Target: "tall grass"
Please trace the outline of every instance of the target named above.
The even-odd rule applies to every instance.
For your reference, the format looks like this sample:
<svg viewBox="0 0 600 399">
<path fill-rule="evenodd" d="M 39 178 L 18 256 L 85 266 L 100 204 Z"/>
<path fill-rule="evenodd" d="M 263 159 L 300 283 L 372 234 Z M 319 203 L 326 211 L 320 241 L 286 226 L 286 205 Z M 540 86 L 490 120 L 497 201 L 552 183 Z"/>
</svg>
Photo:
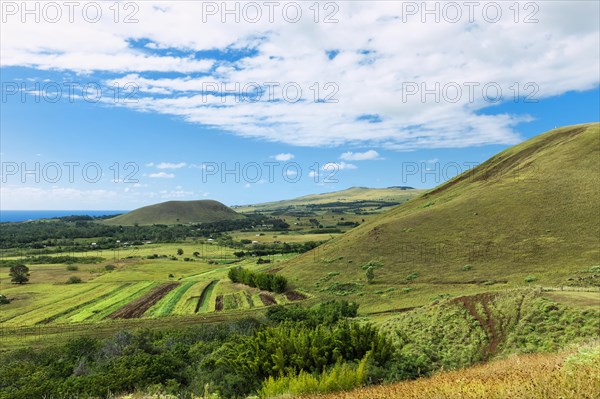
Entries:
<svg viewBox="0 0 600 399">
<path fill-rule="evenodd" d="M 506 359 L 456 371 L 438 373 L 431 377 L 389 385 L 361 388 L 353 391 L 324 395 L 302 396 L 306 399 L 318 398 L 323 399 L 379 399 L 392 398 L 415 399 L 554 399 L 598 399 L 600 392 L 600 346 L 597 342 L 594 346 L 585 346 L 576 351 L 569 351 L 556 354 L 541 354 L 514 356 Z"/>
<path fill-rule="evenodd" d="M 264 382 L 259 394 L 262 398 L 268 398 L 292 394 L 297 395 L 302 394 L 323 393 L 350 390 L 361 386 L 365 378 L 366 365 L 368 360 L 368 353 L 359 363 L 358 365 L 346 363 L 338 363 L 328 371 L 324 370 L 322 374 L 318 376 L 302 371 L 297 375 L 293 375 L 283 376 L 276 378 L 271 377 Z"/>
</svg>

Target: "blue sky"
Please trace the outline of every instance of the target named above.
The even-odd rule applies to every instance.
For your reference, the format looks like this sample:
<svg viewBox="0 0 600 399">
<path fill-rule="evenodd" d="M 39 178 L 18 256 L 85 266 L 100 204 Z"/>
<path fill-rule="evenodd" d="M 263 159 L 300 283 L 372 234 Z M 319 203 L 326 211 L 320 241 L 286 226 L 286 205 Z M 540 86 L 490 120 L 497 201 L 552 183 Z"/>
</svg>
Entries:
<svg viewBox="0 0 600 399">
<path fill-rule="evenodd" d="M 166 200 L 216 199 L 230 205 L 262 202 L 359 186 L 379 187 L 402 186 L 430 188 L 508 147 L 557 126 L 599 121 L 599 27 L 589 2 L 540 6 L 538 24 L 516 24 L 512 19 L 491 24 L 483 20 L 470 23 L 395 22 L 384 17 L 404 10 L 379 2 L 367 19 L 361 2 L 339 2 L 339 22 L 330 26 L 300 20 L 301 26 L 283 21 L 256 25 L 248 23 L 209 23 L 200 27 L 185 16 L 198 10 L 181 2 L 174 6 L 140 4 L 138 24 L 35 24 L 9 20 L 2 28 L 2 98 L 1 107 L 2 209 L 129 209 Z M 261 100 L 236 102 L 236 85 L 250 87 L 240 95 L 257 96 L 256 87 L 263 89 Z M 479 91 L 482 86 L 503 90 L 503 100 L 493 103 Z M 103 95 L 92 101 L 83 99 L 80 86 L 89 84 Z M 122 98 L 130 94 L 131 102 L 112 98 L 115 83 L 136 91 L 120 90 Z M 402 35 L 408 29 L 416 36 L 392 43 L 385 38 L 391 34 Z M 273 100 L 265 100 L 265 82 L 277 82 Z M 467 99 L 465 81 L 478 84 L 474 99 Z M 88 43 L 73 36 L 75 27 L 89 38 Z M 290 101 L 298 87 L 304 92 L 298 102 Z M 421 88 L 436 89 L 437 93 L 422 97 Z M 62 87 L 62 96 L 54 103 L 54 88 Z M 49 91 L 35 100 L 38 87 L 46 87 Z M 456 102 L 452 89 L 458 87 L 464 91 Z M 293 91 L 286 97 L 280 88 L 287 84 Z M 66 84 L 79 84 L 69 96 Z M 517 83 L 522 96 L 512 98 Z M 164 26 L 157 22 L 157 12 L 165 19 Z M 178 30 L 166 23 L 179 20 Z M 221 97 L 222 87 L 234 90 Z"/>
</svg>

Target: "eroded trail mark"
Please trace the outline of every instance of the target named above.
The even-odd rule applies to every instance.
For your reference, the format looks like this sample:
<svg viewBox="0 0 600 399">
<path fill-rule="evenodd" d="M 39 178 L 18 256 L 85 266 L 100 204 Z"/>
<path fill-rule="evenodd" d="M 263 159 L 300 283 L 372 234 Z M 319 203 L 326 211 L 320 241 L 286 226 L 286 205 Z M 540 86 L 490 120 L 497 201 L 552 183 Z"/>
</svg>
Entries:
<svg viewBox="0 0 600 399">
<path fill-rule="evenodd" d="M 488 294 L 482 294 L 469 297 L 460 297 L 455 299 L 456 302 L 462 303 L 472 317 L 477 320 L 478 323 L 485 333 L 488 340 L 488 345 L 483 354 L 484 360 L 488 360 L 491 356 L 495 354 L 500 343 L 501 339 L 496 328 L 496 322 L 492 313 L 489 307 L 489 302 L 492 297 Z M 484 317 L 477 310 L 476 303 L 480 303 L 483 307 Z"/>
</svg>

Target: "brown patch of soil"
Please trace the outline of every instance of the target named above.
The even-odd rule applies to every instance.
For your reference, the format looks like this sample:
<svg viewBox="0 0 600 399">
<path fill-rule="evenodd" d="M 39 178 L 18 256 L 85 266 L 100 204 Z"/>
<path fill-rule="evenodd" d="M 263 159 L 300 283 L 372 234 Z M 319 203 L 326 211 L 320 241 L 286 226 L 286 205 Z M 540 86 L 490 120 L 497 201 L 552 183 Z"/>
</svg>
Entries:
<svg viewBox="0 0 600 399">
<path fill-rule="evenodd" d="M 159 301 L 172 290 L 177 287 L 180 283 L 168 283 L 155 288 L 121 308 L 106 317 L 110 319 L 122 319 L 139 318 L 151 307 Z"/>
<path fill-rule="evenodd" d="M 277 303 L 273 296 L 270 294 L 263 292 L 262 292 L 258 295 L 265 306 L 269 306 L 277 304 Z"/>
<path fill-rule="evenodd" d="M 216 298 L 215 307 L 215 311 L 218 312 L 223 311 L 224 306 L 223 295 L 218 295 Z"/>
<path fill-rule="evenodd" d="M 292 291 L 288 292 L 285 292 L 284 294 L 288 300 L 293 301 L 298 301 L 307 299 L 307 297 L 303 294 L 296 291 Z"/>
</svg>

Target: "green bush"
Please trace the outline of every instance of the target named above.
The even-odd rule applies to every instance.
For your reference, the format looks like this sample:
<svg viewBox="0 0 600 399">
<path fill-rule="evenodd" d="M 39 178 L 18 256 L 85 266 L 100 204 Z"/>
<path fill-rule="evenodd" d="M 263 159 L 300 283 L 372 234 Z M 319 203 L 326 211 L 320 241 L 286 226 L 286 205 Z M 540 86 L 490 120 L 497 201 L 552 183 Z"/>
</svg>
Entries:
<svg viewBox="0 0 600 399">
<path fill-rule="evenodd" d="M 414 272 L 410 274 L 405 278 L 408 281 L 412 281 L 419 277 L 419 273 L 415 272 Z"/>
<path fill-rule="evenodd" d="M 364 383 L 368 358 L 368 354 L 357 365 L 350 363 L 338 363 L 328 370 L 324 370 L 320 375 L 311 374 L 302 369 L 298 375 L 292 374 L 275 378 L 272 376 L 265 380 L 259 394 L 262 398 L 269 398 L 284 395 L 299 395 L 321 393 L 326 393 L 351 390 L 360 386 Z"/>
<path fill-rule="evenodd" d="M 69 264 L 66 266 L 66 270 L 69 271 L 76 271 L 78 270 L 78 266 L 73 264 Z"/>
<path fill-rule="evenodd" d="M 467 264 L 463 266 L 462 269 L 463 271 L 467 271 L 472 270 L 472 266 L 469 264 Z"/>
<path fill-rule="evenodd" d="M 104 267 L 106 271 L 112 271 L 116 269 L 116 267 L 114 265 L 110 264 L 106 265 L 104 266 L 106 267 Z"/>
<path fill-rule="evenodd" d="M 524 278 L 524 282 L 529 283 L 533 282 L 537 280 L 537 277 L 533 276 L 529 275 L 531 276 L 528 276 Z"/>
<path fill-rule="evenodd" d="M 71 276 L 66 282 L 66 284 L 77 284 L 82 283 L 82 279 L 79 277 L 75 276 Z"/>
</svg>

